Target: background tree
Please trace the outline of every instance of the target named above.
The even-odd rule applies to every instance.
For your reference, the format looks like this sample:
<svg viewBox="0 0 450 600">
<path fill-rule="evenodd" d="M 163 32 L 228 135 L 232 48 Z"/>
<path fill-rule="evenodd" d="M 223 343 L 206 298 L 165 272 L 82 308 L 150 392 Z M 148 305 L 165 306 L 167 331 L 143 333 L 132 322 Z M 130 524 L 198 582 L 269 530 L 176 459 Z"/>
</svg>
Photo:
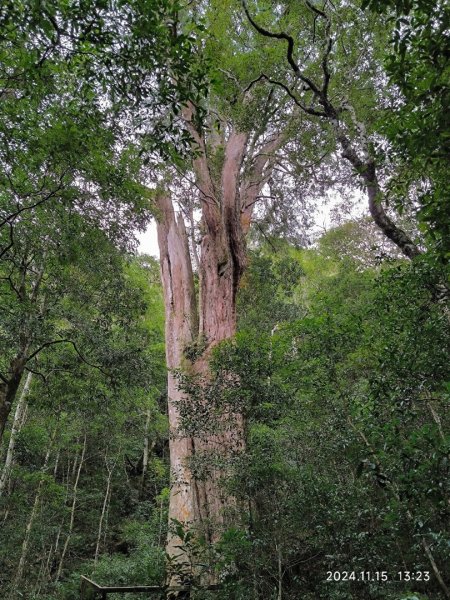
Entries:
<svg viewBox="0 0 450 600">
<path fill-rule="evenodd" d="M 167 481 L 167 470 L 163 459 L 167 426 L 160 400 L 164 387 L 162 301 L 154 263 L 149 259 L 127 264 L 118 255 L 110 273 L 102 262 L 112 262 L 114 250 L 109 242 L 102 247 L 94 236 L 96 254 L 89 245 L 66 265 L 67 275 L 81 295 L 64 293 L 64 320 L 76 327 L 78 345 L 95 357 L 96 365 L 92 366 L 81 360 L 72 345 L 51 345 L 39 354 L 39 364 L 27 394 L 27 409 L 16 429 L 16 438 L 0 504 L 4 538 L 2 546 L 2 587 L 13 599 L 24 593 L 37 595 L 51 593 L 66 597 L 78 595 L 79 578 L 68 584 L 67 575 L 79 569 L 86 573 L 94 569 L 108 577 L 108 552 L 115 553 L 109 568 L 118 578 L 127 576 L 136 583 L 147 583 L 145 577 L 162 578 L 164 533 L 166 529 L 166 507 L 161 492 Z M 132 571 L 124 561 L 138 547 L 141 554 Z M 146 473 L 142 473 L 144 448 L 149 446 Z M 153 547 L 144 551 L 149 538 L 155 541 Z M 140 526 L 142 530 L 141 542 L 137 541 Z M 130 533 L 121 533 L 129 527 Z"/>
<path fill-rule="evenodd" d="M 386 52 L 385 65 L 391 80 L 401 91 L 402 96 L 400 105 L 386 116 L 385 122 L 380 124 L 381 131 L 388 136 L 392 146 L 391 153 L 405 163 L 397 182 L 396 199 L 400 207 L 404 205 L 404 196 L 412 188 L 416 187 L 420 208 L 418 215 L 423 227 L 429 235 L 429 240 L 444 260 L 448 258 L 449 236 L 448 199 L 449 195 L 447 173 L 449 156 L 448 132 L 450 128 L 448 113 L 449 99 L 449 46 L 448 25 L 450 21 L 449 9 L 446 3 L 406 2 L 373 2 L 364 2 L 363 7 L 382 15 L 384 23 L 392 30 L 390 45 Z"/>
<path fill-rule="evenodd" d="M 247 3 L 243 2 L 243 8 L 249 22 L 257 33 L 266 39 L 268 51 L 276 44 L 282 46 L 285 52 L 285 57 L 281 64 L 273 64 L 270 70 L 262 71 L 253 83 L 268 82 L 283 89 L 292 103 L 306 115 L 320 121 L 332 137 L 337 148 L 359 177 L 367 195 L 370 214 L 385 235 L 395 243 L 409 259 L 419 254 L 419 249 L 412 237 L 397 224 L 386 211 L 387 198 L 382 186 L 382 173 L 374 149 L 376 104 L 385 96 L 379 62 L 380 43 L 385 38 L 377 22 L 365 16 L 358 6 L 327 3 L 322 9 L 309 2 L 301 3 L 295 12 L 289 4 L 269 13 L 270 2 L 264 6 L 264 20 L 253 14 Z M 357 32 L 347 26 L 356 20 L 359 24 Z M 339 78 L 334 75 L 339 72 Z"/>
</svg>

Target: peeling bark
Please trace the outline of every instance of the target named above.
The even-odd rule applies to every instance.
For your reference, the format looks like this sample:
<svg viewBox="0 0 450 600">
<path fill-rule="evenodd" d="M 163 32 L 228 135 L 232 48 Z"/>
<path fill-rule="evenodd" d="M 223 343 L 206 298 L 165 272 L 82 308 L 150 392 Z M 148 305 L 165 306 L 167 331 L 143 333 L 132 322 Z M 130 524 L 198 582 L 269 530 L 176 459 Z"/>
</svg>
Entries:
<svg viewBox="0 0 450 600">
<path fill-rule="evenodd" d="M 209 359 L 212 349 L 220 342 L 234 335 L 236 331 L 236 296 L 240 280 L 246 265 L 246 234 L 249 228 L 253 207 L 265 182 L 271 157 L 282 142 L 281 135 L 271 139 L 254 157 L 245 157 L 250 136 L 245 132 L 231 131 L 224 146 L 224 160 L 219 179 L 213 180 L 209 166 L 205 140 L 192 124 L 192 107 L 187 107 L 183 113 L 186 124 L 193 137 L 197 154 L 193 162 L 202 210 L 200 255 L 194 258 L 198 272 L 199 293 L 196 297 L 188 236 L 182 216 L 176 214 L 169 194 L 158 197 L 158 235 L 161 275 L 164 293 L 165 314 L 166 359 L 168 370 L 168 407 L 170 434 L 171 486 L 169 518 L 200 531 L 208 542 L 216 541 L 222 528 L 227 525 L 226 518 L 227 509 L 234 506 L 235 500 L 223 494 L 221 483 L 224 473 L 219 467 L 211 467 L 206 478 L 193 477 L 190 467 L 191 460 L 199 455 L 218 455 L 227 457 L 243 448 L 243 423 L 240 415 L 233 415 L 233 428 L 218 427 L 218 432 L 213 435 L 189 436 L 183 432 L 178 403 L 191 401 L 179 387 L 176 371 L 197 376 L 201 382 L 209 379 Z M 168 533 L 167 554 L 179 562 L 190 562 L 179 552 L 180 539 L 172 533 Z M 186 349 L 196 345 L 200 353 L 188 358 Z M 245 160 L 250 167 L 246 170 L 243 165 Z"/>
<path fill-rule="evenodd" d="M 194 341 L 198 333 L 193 272 L 189 254 L 187 234 L 181 217 L 176 217 L 171 200 L 166 196 L 162 196 L 157 200 L 160 213 L 157 226 L 160 255 L 160 263 L 165 305 L 165 324 L 166 360 L 168 371 L 168 410 L 170 433 L 170 461 L 172 482 L 169 509 L 169 519 L 176 519 L 183 523 L 194 523 L 196 514 L 191 484 L 191 476 L 188 465 L 192 452 L 192 443 L 190 439 L 180 435 L 179 430 L 180 419 L 177 404 L 183 397 L 183 393 L 179 390 L 173 370 L 181 367 L 183 363 L 183 353 L 186 346 Z M 179 540 L 169 535 L 167 551 L 171 556 L 175 555 Z"/>
</svg>

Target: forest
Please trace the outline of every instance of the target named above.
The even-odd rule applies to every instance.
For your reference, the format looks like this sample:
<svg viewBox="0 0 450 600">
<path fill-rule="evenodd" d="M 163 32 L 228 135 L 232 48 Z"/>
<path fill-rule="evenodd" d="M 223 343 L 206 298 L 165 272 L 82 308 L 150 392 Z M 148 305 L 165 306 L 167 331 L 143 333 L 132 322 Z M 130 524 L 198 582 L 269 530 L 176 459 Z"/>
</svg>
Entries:
<svg viewBox="0 0 450 600">
<path fill-rule="evenodd" d="M 130 600 L 144 598 L 243 600 L 450 600 L 450 5 L 444 0 L 1 0 L 0 19 L 0 600 Z"/>
</svg>

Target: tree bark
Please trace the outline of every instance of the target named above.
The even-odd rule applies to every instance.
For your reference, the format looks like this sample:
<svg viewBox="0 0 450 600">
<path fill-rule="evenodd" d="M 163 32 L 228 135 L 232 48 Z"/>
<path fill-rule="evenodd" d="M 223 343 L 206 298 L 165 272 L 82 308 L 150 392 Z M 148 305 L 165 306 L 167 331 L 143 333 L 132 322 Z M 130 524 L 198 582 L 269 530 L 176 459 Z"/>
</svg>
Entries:
<svg viewBox="0 0 450 600">
<path fill-rule="evenodd" d="M 196 516 L 195 501 L 191 484 L 191 476 L 188 463 L 192 453 L 192 440 L 180 434 L 180 418 L 177 403 L 184 398 L 183 392 L 179 389 L 174 371 L 185 363 L 184 349 L 195 340 L 198 332 L 193 271 L 190 259 L 186 230 L 181 216 L 176 217 L 171 200 L 168 196 L 161 196 L 158 201 L 160 211 L 157 228 L 160 253 L 160 264 L 165 306 L 165 324 L 166 360 L 168 371 L 168 412 L 170 432 L 169 446 L 170 450 L 171 490 L 169 505 L 169 520 L 175 519 L 182 523 L 194 523 Z M 176 546 L 180 543 L 176 536 L 169 535 L 167 549 L 169 555 L 174 556 L 177 552 Z"/>
<path fill-rule="evenodd" d="M 222 490 L 223 469 L 215 466 L 208 468 L 207 477 L 194 477 L 190 467 L 191 460 L 200 455 L 228 457 L 243 448 L 243 422 L 240 415 L 232 415 L 233 427 L 218 427 L 217 433 L 193 437 L 183 432 L 178 403 L 189 403 L 190 399 L 178 384 L 177 371 L 198 377 L 199 381 L 207 381 L 209 377 L 209 359 L 213 348 L 220 342 L 234 335 L 236 331 L 236 296 L 240 280 L 246 265 L 246 251 L 245 236 L 248 231 L 254 206 L 270 169 L 270 160 L 284 139 L 279 134 L 263 144 L 255 155 L 246 158 L 249 136 L 246 132 L 231 131 L 225 144 L 223 164 L 220 177 L 212 179 L 204 137 L 191 124 L 192 111 L 188 109 L 182 114 L 199 150 L 193 163 L 202 208 L 200 256 L 194 257 L 198 266 L 198 299 L 195 291 L 193 270 L 186 227 L 182 215 L 176 215 L 172 201 L 168 194 L 161 194 L 158 200 L 158 240 L 160 252 L 160 264 L 165 306 L 166 359 L 168 370 L 168 407 L 170 434 L 171 488 L 169 507 L 169 521 L 176 520 L 186 527 L 200 530 L 207 542 L 217 541 L 220 530 L 226 525 L 226 510 L 235 505 L 234 499 L 226 496 Z M 169 532 L 167 550 L 168 556 L 180 556 L 180 540 L 173 532 Z"/>
<path fill-rule="evenodd" d="M 16 408 L 7 451 L 5 461 L 0 479 L 0 498 L 2 495 L 7 483 L 13 462 L 15 445 L 17 436 L 19 434 L 23 421 L 23 415 L 25 411 L 26 404 L 26 400 L 30 387 L 32 378 L 32 374 L 30 371 L 28 374 L 18 402 Z"/>
</svg>

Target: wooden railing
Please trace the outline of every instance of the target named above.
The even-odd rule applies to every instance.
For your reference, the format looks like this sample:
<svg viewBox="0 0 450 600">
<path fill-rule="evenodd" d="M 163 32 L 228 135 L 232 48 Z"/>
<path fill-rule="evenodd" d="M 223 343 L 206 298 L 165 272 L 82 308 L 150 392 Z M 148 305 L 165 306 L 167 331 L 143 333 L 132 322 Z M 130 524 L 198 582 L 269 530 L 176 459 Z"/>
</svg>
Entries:
<svg viewBox="0 0 450 600">
<path fill-rule="evenodd" d="M 190 590 L 188 587 L 178 587 L 174 586 L 170 587 L 156 586 L 102 586 L 84 576 L 81 576 L 80 595 L 81 600 L 107 600 L 107 595 L 114 593 L 144 593 L 147 595 L 151 595 L 159 593 L 184 592 L 188 595 Z M 215 590 L 219 589 L 219 585 L 210 585 L 201 589 L 210 590 Z"/>
</svg>

